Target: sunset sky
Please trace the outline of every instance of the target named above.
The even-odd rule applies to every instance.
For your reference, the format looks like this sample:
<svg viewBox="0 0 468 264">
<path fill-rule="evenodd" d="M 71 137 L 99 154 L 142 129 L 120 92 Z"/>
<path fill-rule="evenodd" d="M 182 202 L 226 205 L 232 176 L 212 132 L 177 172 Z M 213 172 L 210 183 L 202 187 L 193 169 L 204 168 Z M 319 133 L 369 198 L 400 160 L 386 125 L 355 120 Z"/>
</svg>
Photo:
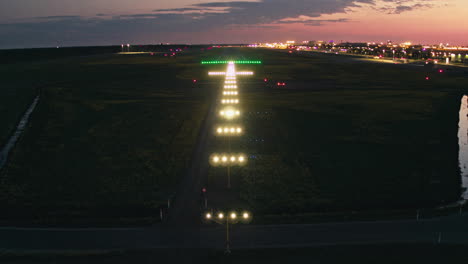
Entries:
<svg viewBox="0 0 468 264">
<path fill-rule="evenodd" d="M 443 43 L 468 46 L 468 0 L 264 0 L 258 1 L 190 0 L 0 0 L 0 48 L 100 45 L 119 45 L 123 43 L 139 44 L 166 43 L 243 43 L 297 40 L 373 41 L 377 42 L 389 40 L 428 44 Z"/>
</svg>

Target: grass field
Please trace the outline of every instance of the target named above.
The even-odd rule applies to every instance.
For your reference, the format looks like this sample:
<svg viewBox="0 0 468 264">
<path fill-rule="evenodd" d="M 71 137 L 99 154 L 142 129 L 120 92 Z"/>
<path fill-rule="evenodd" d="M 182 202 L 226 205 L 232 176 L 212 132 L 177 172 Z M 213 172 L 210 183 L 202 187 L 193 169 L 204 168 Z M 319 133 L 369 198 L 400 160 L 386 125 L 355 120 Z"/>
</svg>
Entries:
<svg viewBox="0 0 468 264">
<path fill-rule="evenodd" d="M 30 76 L 31 87 L 38 87 L 33 82 L 40 82 L 42 89 L 41 99 L 27 130 L 11 157 L 11 161 L 0 177 L 0 207 L 2 211 L 2 220 L 13 220 L 18 223 L 23 222 L 53 223 L 58 222 L 72 223 L 83 221 L 99 222 L 103 217 L 105 222 L 125 222 L 128 218 L 139 219 L 145 223 L 153 221 L 155 216 L 159 216 L 159 206 L 172 196 L 181 177 L 186 171 L 201 123 L 206 115 L 211 92 L 208 85 L 203 89 L 191 83 L 194 77 L 185 71 L 198 65 L 198 56 L 188 52 L 171 58 L 144 55 L 136 56 L 102 55 L 97 57 L 71 58 L 27 64 L 23 73 Z M 17 96 L 21 95 L 28 99 L 31 95 L 25 83 L 23 90 L 13 92 Z M 21 77 L 17 74 L 10 79 Z"/>
<path fill-rule="evenodd" d="M 394 210 L 424 208 L 456 201 L 460 196 L 460 179 L 458 163 L 457 127 L 460 95 L 467 90 L 463 76 L 438 74 L 421 67 L 353 62 L 352 58 L 321 54 L 305 57 L 265 50 L 248 50 L 242 54 L 263 60 L 263 66 L 245 65 L 240 66 L 255 71 L 257 82 L 241 84 L 241 97 L 246 136 L 231 143 L 237 150 L 252 154 L 248 166 L 232 173 L 232 179 L 239 184 L 232 192 L 230 200 L 238 200 L 236 205 L 250 208 L 263 218 L 258 223 L 269 222 L 267 215 L 275 219 L 282 215 L 292 223 L 305 214 L 332 214 L 336 212 Z M 215 168 L 210 171 L 211 185 L 224 187 L 226 183 L 226 171 Z M 226 148 L 226 142 L 219 141 L 212 145 L 213 150 Z M 288 85 L 280 90 L 274 84 L 278 81 L 285 81 Z M 262 83 L 263 78 L 270 79 L 266 85 Z M 213 200 L 221 200 L 224 192 Z"/>
<path fill-rule="evenodd" d="M 220 208 L 235 207 L 252 209 L 257 216 L 285 217 L 359 210 L 394 210 L 429 207 L 457 200 L 460 195 L 460 180 L 458 164 L 457 126 L 460 96 L 466 91 L 464 76 L 449 73 L 439 74 L 421 67 L 355 62 L 352 57 L 321 54 L 302 56 L 269 50 L 228 48 L 207 50 L 197 49 L 172 57 L 141 55 L 108 55 L 60 58 L 52 61 L 22 62 L 9 67 L 1 66 L 7 77 L 6 96 L 1 98 L 5 123 L 0 132 L 0 140 L 5 139 L 36 92 L 42 86 L 42 98 L 28 129 L 13 153 L 10 164 L 0 177 L 0 207 L 3 220 L 45 223 L 76 222 L 89 218 L 96 222 L 134 222 L 136 218 L 141 223 L 152 222 L 160 205 L 172 195 L 187 166 L 200 125 L 220 88 L 221 81 L 211 81 L 205 72 L 224 70 L 226 65 L 200 66 L 200 60 L 215 59 L 239 59 L 262 60 L 263 65 L 238 65 L 237 70 L 255 70 L 255 76 L 241 80 L 242 123 L 246 128 L 246 135 L 231 142 L 232 152 L 244 152 L 251 156 L 247 167 L 232 169 L 233 190 L 226 191 L 226 170 L 210 169 L 207 176 L 210 198 Z M 214 140 L 209 147 L 212 152 L 225 151 L 226 141 Z M 280 89 L 274 84 L 282 80 L 288 84 Z"/>
</svg>

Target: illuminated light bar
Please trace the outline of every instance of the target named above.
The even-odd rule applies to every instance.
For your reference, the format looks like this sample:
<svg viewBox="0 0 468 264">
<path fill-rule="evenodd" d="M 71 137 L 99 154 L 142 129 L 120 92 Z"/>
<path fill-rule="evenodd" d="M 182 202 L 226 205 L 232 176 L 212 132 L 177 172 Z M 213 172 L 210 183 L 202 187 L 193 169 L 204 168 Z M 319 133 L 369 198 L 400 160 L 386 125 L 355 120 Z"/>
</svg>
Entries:
<svg viewBox="0 0 468 264">
<path fill-rule="evenodd" d="M 237 99 L 222 99 L 221 102 L 223 104 L 238 104 L 239 102 L 239 100 Z"/>
<path fill-rule="evenodd" d="M 236 80 L 236 77 L 232 76 L 228 76 L 227 78 L 226 76 L 226 80 Z"/>
<path fill-rule="evenodd" d="M 219 60 L 215 60 L 213 61 L 201 61 L 201 64 L 262 64 L 262 62 L 257 60 L 239 60 L 233 61 Z"/>
<path fill-rule="evenodd" d="M 237 85 L 225 85 L 224 88 L 227 89 L 237 89 L 238 88 Z"/>
<path fill-rule="evenodd" d="M 225 81 L 225 84 L 235 84 L 238 82 L 234 81 Z"/>
<path fill-rule="evenodd" d="M 238 92 L 236 91 L 227 91 L 223 92 L 223 95 L 238 95 Z"/>
<path fill-rule="evenodd" d="M 247 160 L 247 156 L 243 154 L 212 154 L 210 157 L 210 163 L 214 166 L 224 166 L 241 165 L 239 166 L 246 164 Z"/>
<path fill-rule="evenodd" d="M 216 130 L 216 134 L 219 135 L 226 135 L 231 136 L 240 135 L 243 133 L 243 129 L 240 127 L 218 127 Z"/>
<path fill-rule="evenodd" d="M 238 72 L 235 74 L 240 75 L 254 75 L 254 73 L 252 72 Z"/>
<path fill-rule="evenodd" d="M 210 72 L 208 73 L 210 76 L 219 75 L 226 75 L 226 73 L 224 72 Z"/>
<path fill-rule="evenodd" d="M 225 117 L 223 118 L 230 119 L 235 118 L 240 116 L 240 111 L 231 109 L 227 109 L 229 110 L 224 110 L 220 111 L 220 116 Z"/>
</svg>

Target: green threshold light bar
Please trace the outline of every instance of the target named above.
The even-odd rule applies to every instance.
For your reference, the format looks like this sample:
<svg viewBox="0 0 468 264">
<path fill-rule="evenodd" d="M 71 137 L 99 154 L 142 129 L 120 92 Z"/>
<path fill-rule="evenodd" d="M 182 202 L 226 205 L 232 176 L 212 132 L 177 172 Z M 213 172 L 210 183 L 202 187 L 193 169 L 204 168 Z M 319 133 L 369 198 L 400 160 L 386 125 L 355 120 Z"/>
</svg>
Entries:
<svg viewBox="0 0 468 264">
<path fill-rule="evenodd" d="M 217 60 L 213 61 L 201 61 L 201 64 L 228 64 L 230 62 L 234 62 L 236 64 L 259 64 L 263 63 L 261 61 L 251 60 L 245 60 L 227 61 L 220 61 Z"/>
</svg>

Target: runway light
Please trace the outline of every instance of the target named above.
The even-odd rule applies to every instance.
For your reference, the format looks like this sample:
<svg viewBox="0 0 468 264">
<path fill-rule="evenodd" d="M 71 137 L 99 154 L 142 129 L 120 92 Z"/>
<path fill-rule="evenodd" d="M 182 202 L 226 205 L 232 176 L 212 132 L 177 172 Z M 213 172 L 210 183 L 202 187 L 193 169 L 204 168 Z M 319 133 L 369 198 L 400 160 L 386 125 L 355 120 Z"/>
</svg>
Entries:
<svg viewBox="0 0 468 264">
<path fill-rule="evenodd" d="M 223 219 L 224 218 L 224 214 L 223 213 L 219 213 L 218 216 L 219 219 Z"/>
<path fill-rule="evenodd" d="M 248 213 L 246 212 L 243 213 L 243 218 L 246 219 L 248 219 L 250 217 Z"/>
<path fill-rule="evenodd" d="M 251 72 L 236 72 L 237 75 L 252 75 L 255 73 Z"/>
<path fill-rule="evenodd" d="M 217 134 L 220 135 L 240 135 L 242 132 L 242 128 L 238 127 L 218 127 L 216 130 Z"/>
<path fill-rule="evenodd" d="M 210 76 L 219 75 L 226 75 L 226 73 L 224 72 L 210 72 L 208 73 Z"/>
<path fill-rule="evenodd" d="M 214 162 L 217 163 L 219 162 L 219 157 L 215 156 L 213 159 Z"/>
<path fill-rule="evenodd" d="M 225 118 L 230 119 L 240 116 L 240 111 L 233 109 L 227 109 L 220 111 L 220 115 Z"/>
<path fill-rule="evenodd" d="M 237 217 L 236 213 L 231 213 L 231 219 L 236 219 Z"/>
<path fill-rule="evenodd" d="M 243 166 L 247 163 L 247 159 L 244 154 L 213 154 L 211 160 L 211 165 L 214 166 Z M 213 157 L 218 157 L 218 162 L 215 162 Z"/>
<path fill-rule="evenodd" d="M 213 60 L 209 61 L 201 61 L 201 64 L 231 64 L 229 65 L 238 64 L 261 64 L 262 62 L 258 60 L 238 60 L 234 61 L 218 60 Z"/>
<path fill-rule="evenodd" d="M 206 219 L 211 219 L 212 217 L 213 216 L 209 213 L 206 214 Z"/>
<path fill-rule="evenodd" d="M 224 104 L 238 104 L 239 102 L 239 100 L 237 99 L 225 99 L 221 100 L 221 103 Z"/>
</svg>

